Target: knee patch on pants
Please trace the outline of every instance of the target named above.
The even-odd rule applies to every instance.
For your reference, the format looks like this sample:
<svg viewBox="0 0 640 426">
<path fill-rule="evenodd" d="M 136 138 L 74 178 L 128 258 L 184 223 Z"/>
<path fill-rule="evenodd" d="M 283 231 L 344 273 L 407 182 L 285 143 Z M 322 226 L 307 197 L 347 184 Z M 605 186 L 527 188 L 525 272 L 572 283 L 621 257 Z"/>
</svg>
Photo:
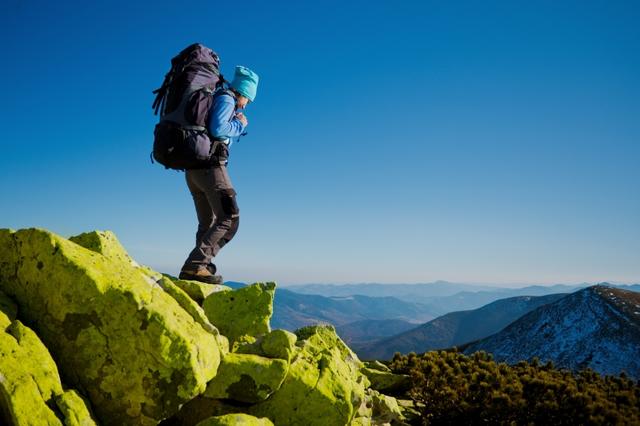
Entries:
<svg viewBox="0 0 640 426">
<path fill-rule="evenodd" d="M 234 189 L 229 189 L 227 190 L 223 190 L 221 196 L 221 200 L 222 208 L 225 214 L 234 217 L 239 217 L 239 210 L 236 199 L 236 193 Z"/>
</svg>

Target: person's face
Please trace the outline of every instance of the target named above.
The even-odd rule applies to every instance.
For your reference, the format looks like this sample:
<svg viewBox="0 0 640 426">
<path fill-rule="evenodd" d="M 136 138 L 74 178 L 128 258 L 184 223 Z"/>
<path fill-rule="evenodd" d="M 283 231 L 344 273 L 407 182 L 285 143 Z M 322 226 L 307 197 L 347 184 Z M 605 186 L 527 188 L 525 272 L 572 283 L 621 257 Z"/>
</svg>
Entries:
<svg viewBox="0 0 640 426">
<path fill-rule="evenodd" d="M 249 99 L 241 95 L 238 95 L 237 98 L 237 108 L 239 109 L 243 109 L 250 103 Z"/>
</svg>

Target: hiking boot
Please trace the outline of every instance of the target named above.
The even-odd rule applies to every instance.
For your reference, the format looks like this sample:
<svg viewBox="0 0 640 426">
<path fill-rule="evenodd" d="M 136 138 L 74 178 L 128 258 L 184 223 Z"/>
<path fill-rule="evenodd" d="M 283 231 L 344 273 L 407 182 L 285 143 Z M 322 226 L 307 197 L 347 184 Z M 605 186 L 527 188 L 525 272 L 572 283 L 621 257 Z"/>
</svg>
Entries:
<svg viewBox="0 0 640 426">
<path fill-rule="evenodd" d="M 210 268 L 206 266 L 202 266 L 194 269 L 187 269 L 183 268 L 179 275 L 179 279 L 186 280 L 192 280 L 201 282 L 209 284 L 223 284 L 223 279 L 221 275 L 216 275 L 212 272 Z"/>
<path fill-rule="evenodd" d="M 206 267 L 210 272 L 211 274 L 215 275 L 217 271 L 217 268 L 215 264 L 211 263 L 209 263 Z"/>
</svg>

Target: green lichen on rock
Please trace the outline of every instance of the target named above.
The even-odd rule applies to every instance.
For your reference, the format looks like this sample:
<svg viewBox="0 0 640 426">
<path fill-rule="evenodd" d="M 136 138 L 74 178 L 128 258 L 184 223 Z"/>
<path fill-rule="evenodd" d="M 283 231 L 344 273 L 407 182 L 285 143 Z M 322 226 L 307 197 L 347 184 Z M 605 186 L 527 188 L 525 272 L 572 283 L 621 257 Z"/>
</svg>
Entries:
<svg viewBox="0 0 640 426">
<path fill-rule="evenodd" d="M 296 345 L 297 337 L 295 334 L 285 330 L 277 329 L 259 338 L 254 342 L 249 344 L 239 345 L 236 350 L 237 353 L 255 354 L 271 358 L 282 359 L 290 362 L 296 350 Z"/>
<path fill-rule="evenodd" d="M 34 417 L 39 418 L 43 425 L 61 425 L 60 420 L 47 404 L 56 393 L 62 393 L 61 383 L 56 379 L 57 372 L 55 364 L 44 347 L 37 339 L 36 335 L 20 330 L 25 327 L 17 320 L 6 326 L 6 321 L 1 321 L 4 330 L 0 335 L 0 400 L 1 412 L 5 415 L 9 424 L 22 425 L 31 425 Z"/>
<path fill-rule="evenodd" d="M 179 411 L 175 415 L 161 423 L 164 426 L 194 426 L 198 423 L 211 417 L 220 416 L 233 413 L 240 413 L 246 411 L 246 404 L 242 403 L 237 403 L 228 399 L 224 400 L 209 398 L 204 395 L 199 395 L 182 406 Z"/>
<path fill-rule="evenodd" d="M 297 336 L 289 331 L 283 330 L 275 330 L 264 336 L 264 337 L 261 341 L 261 348 L 264 355 L 268 357 L 282 359 L 290 362 L 295 352 L 296 348 Z"/>
<path fill-rule="evenodd" d="M 76 425 L 89 426 L 95 424 L 83 399 L 72 404 L 64 404 L 64 395 L 75 391 L 64 392 L 57 367 L 48 350 L 34 332 L 16 319 L 17 307 L 6 295 L 0 292 L 0 424 L 31 425 L 37 424 L 48 425 Z M 82 419 L 81 423 L 75 422 L 75 419 Z"/>
<path fill-rule="evenodd" d="M 114 233 L 110 231 L 92 231 L 70 237 L 69 240 L 83 247 L 95 252 L 103 255 L 106 257 L 136 266 L 139 266 L 130 256 L 118 240 Z"/>
<path fill-rule="evenodd" d="M 135 263 L 111 232 L 89 232 L 67 240 L 44 230 L 32 229 L 18 231 L 0 230 L 0 287 L 7 295 L 0 294 L 0 420 L 8 416 L 8 424 L 31 424 L 34 417 L 42 424 L 88 426 L 94 424 L 88 405 L 76 390 L 64 389 L 56 368 L 60 369 L 65 381 L 86 393 L 103 425 L 155 425 L 164 418 L 163 425 L 197 426 L 218 425 L 405 425 L 402 410 L 395 399 L 376 391 L 395 389 L 406 377 L 392 374 L 385 365 L 375 362 L 363 364 L 330 326 L 303 327 L 294 334 L 284 330 L 270 330 L 269 321 L 273 311 L 275 283 L 258 283 L 237 290 L 177 279 Z M 42 342 L 46 344 L 59 365 L 54 362 Z M 21 324 L 17 317 L 31 326 L 33 331 Z"/>
<path fill-rule="evenodd" d="M 232 289 L 228 286 L 217 284 L 209 284 L 191 280 L 182 280 L 167 274 L 162 274 L 185 292 L 195 301 L 199 304 L 202 304 L 205 298 L 209 296 L 210 294 L 222 291 L 231 291 Z"/>
<path fill-rule="evenodd" d="M 0 291 L 0 329 L 4 330 L 11 322 L 17 318 L 17 305 L 8 297 Z"/>
<path fill-rule="evenodd" d="M 337 335 L 334 328 L 329 326 L 313 326 L 298 330 L 297 350 L 291 362 L 287 376 L 280 389 L 267 400 L 250 408 L 249 412 L 254 415 L 268 417 L 277 425 L 348 425 L 356 414 L 365 397 L 365 389 L 368 385 L 368 381 L 360 371 L 362 364 L 357 357 L 342 341 Z"/>
<path fill-rule="evenodd" d="M 81 246 L 113 260 L 122 262 L 131 265 L 150 278 L 150 283 L 155 282 L 166 292 L 177 301 L 182 308 L 193 317 L 195 321 L 199 324 L 207 331 L 215 335 L 219 334 L 218 330 L 210 323 L 201 307 L 182 288 L 172 281 L 169 277 L 154 271 L 148 267 L 140 265 L 131 258 L 114 234 L 110 231 L 92 231 L 68 238 L 69 240 Z"/>
<path fill-rule="evenodd" d="M 246 414 L 236 413 L 213 417 L 205 420 L 197 424 L 197 426 L 274 426 L 272 422 L 267 418 L 259 418 Z"/>
<path fill-rule="evenodd" d="M 344 342 L 337 334 L 334 327 L 330 325 L 314 325 L 300 328 L 295 333 L 299 340 L 311 340 L 311 341 L 326 347 L 339 351 L 344 360 L 348 363 L 350 367 L 360 369 L 364 367 L 364 365 L 357 356 Z"/>
<path fill-rule="evenodd" d="M 391 372 L 391 370 L 388 366 L 377 360 L 372 360 L 374 361 L 365 361 L 363 362 L 365 367 L 371 369 L 386 372 Z"/>
<path fill-rule="evenodd" d="M 366 375 L 370 382 L 370 387 L 375 390 L 394 394 L 406 391 L 411 387 L 411 381 L 410 376 L 401 374 L 394 374 L 390 372 L 364 367 L 361 371 Z"/>
<path fill-rule="evenodd" d="M 372 412 L 371 416 L 372 424 L 380 424 L 403 425 L 405 424 L 405 418 L 395 398 L 385 395 L 373 389 L 368 389 L 365 400 L 370 401 L 372 408 Z"/>
<path fill-rule="evenodd" d="M 207 331 L 215 335 L 220 334 L 216 327 L 211 324 L 203 310 L 190 296 L 169 279 L 163 276 L 158 281 L 159 286 L 173 297 L 184 310 L 191 315 L 193 319 Z"/>
<path fill-rule="evenodd" d="M 217 327 L 223 335 L 227 336 L 231 342 L 254 341 L 257 337 L 271 332 L 269 323 L 273 310 L 273 301 L 276 284 L 269 281 L 269 283 L 257 283 L 232 291 L 225 291 L 212 293 L 204 300 L 203 305 L 204 310 L 211 323 Z"/>
<path fill-rule="evenodd" d="M 209 383 L 204 396 L 211 398 L 228 399 L 248 403 L 256 403 L 266 399 L 279 389 L 287 373 L 288 364 L 285 360 L 267 358 L 256 355 L 246 354 L 229 353 L 222 360 L 216 376 Z"/>
<path fill-rule="evenodd" d="M 204 391 L 207 382 L 215 375 L 219 362 L 219 352 L 215 337 L 206 331 L 169 295 L 151 280 L 146 272 L 119 255 L 107 256 L 39 228 L 16 231 L 0 230 L 0 288 L 17 301 L 22 317 L 31 325 L 55 357 L 64 376 L 69 383 L 86 390 L 98 417 L 103 424 L 154 424 L 177 411 L 178 406 Z M 83 236 L 82 241 L 92 240 Z"/>
<path fill-rule="evenodd" d="M 65 426 L 90 426 L 95 424 L 87 407 L 86 402 L 75 390 L 69 390 L 60 395 L 56 396 L 55 399 L 56 405 L 63 415 L 65 420 L 64 422 Z"/>
<path fill-rule="evenodd" d="M 350 423 L 350 426 L 407 426 L 406 420 L 395 398 L 382 394 L 372 389 L 367 389 L 365 397 L 354 418 Z"/>
</svg>

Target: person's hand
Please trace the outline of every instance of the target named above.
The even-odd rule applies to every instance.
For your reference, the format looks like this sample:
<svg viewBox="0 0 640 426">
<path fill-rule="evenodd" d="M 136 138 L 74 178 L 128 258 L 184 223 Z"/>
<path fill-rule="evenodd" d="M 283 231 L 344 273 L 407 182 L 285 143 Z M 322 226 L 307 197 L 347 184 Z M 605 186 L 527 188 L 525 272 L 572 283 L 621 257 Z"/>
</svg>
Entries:
<svg viewBox="0 0 640 426">
<path fill-rule="evenodd" d="M 236 112 L 236 118 L 242 123 L 244 127 L 248 126 L 248 121 L 246 117 L 242 112 L 238 112 L 237 114 Z"/>
</svg>

